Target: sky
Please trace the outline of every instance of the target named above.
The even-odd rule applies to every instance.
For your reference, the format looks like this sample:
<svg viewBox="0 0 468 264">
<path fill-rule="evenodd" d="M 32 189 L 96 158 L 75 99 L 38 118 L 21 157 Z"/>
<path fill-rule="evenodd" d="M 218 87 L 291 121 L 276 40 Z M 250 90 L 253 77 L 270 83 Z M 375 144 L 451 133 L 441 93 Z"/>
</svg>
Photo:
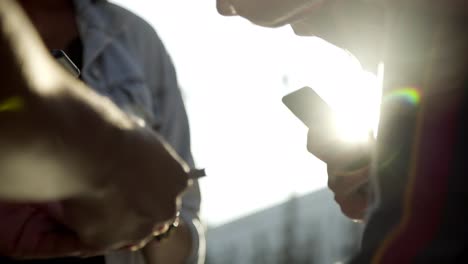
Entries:
<svg viewBox="0 0 468 264">
<path fill-rule="evenodd" d="M 326 165 L 306 151 L 307 128 L 282 104 L 281 97 L 304 86 L 310 86 L 336 110 L 345 121 L 341 127 L 348 138 L 358 138 L 368 129 L 376 126 L 378 116 L 379 94 L 377 78 L 361 70 L 359 63 L 345 51 L 315 37 L 296 37 L 288 27 L 273 29 L 261 28 L 237 17 L 223 17 L 217 14 L 214 1 L 166 0 L 119 0 L 113 1 L 131 10 L 143 18 L 153 26 L 164 43 L 174 62 L 183 94 L 190 122 L 192 139 L 192 151 L 197 165 L 206 169 L 208 175 L 200 181 L 202 196 L 202 217 L 209 226 L 217 226 L 282 202 L 292 196 L 305 194 L 326 186 Z"/>
</svg>

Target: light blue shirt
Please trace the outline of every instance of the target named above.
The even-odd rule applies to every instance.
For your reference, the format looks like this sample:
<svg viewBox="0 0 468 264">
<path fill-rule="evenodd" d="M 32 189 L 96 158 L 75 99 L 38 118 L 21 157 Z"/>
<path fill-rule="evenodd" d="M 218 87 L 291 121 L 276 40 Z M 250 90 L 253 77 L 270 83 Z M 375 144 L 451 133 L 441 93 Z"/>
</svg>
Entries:
<svg viewBox="0 0 468 264">
<path fill-rule="evenodd" d="M 78 26 L 83 44 L 83 52 L 82 79 L 91 87 L 99 93 L 108 97 L 113 101 L 124 111 L 145 121 L 146 125 L 150 126 L 160 133 L 193 169 L 194 165 L 190 148 L 190 139 L 188 121 L 172 61 L 155 31 L 148 23 L 129 11 L 103 0 L 75 0 Z M 203 263 L 205 247 L 203 228 L 199 220 L 200 196 L 198 182 L 195 180 L 193 187 L 184 195 L 181 213 L 181 218 L 190 228 L 193 240 L 193 251 L 187 263 Z M 105 257 L 108 264 L 125 263 L 144 263 L 140 253 L 116 252 Z"/>
</svg>

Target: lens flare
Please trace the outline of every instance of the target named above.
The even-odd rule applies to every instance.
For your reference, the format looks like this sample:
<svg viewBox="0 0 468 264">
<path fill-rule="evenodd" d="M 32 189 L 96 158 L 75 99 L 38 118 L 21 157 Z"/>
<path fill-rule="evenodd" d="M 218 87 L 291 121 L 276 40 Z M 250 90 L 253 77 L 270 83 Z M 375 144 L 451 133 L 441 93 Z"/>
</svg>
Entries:
<svg viewBox="0 0 468 264">
<path fill-rule="evenodd" d="M 15 96 L 13 97 L 7 98 L 7 99 L 1 102 L 0 103 L 0 112 L 17 112 L 22 110 L 23 108 L 24 110 L 24 101 L 21 97 L 17 96 Z"/>
<path fill-rule="evenodd" d="M 419 104 L 421 99 L 422 94 L 420 89 L 411 87 L 404 87 L 406 88 L 397 89 L 391 92 L 384 96 L 384 100 L 385 102 L 390 101 L 403 101 L 407 102 L 407 103 L 415 106 Z"/>
</svg>

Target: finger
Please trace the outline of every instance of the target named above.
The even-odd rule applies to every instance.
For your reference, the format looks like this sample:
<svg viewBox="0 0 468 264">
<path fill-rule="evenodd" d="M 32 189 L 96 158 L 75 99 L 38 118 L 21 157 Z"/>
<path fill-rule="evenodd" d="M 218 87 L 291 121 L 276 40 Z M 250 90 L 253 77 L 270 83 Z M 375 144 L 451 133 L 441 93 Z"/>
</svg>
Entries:
<svg viewBox="0 0 468 264">
<path fill-rule="evenodd" d="M 333 159 L 334 153 L 336 156 L 336 147 L 334 147 L 338 144 L 333 141 L 335 140 L 329 140 L 330 135 L 324 135 L 321 129 L 314 128 L 310 128 L 308 132 L 307 141 L 307 150 L 315 156 L 326 163 L 328 163 Z"/>
<path fill-rule="evenodd" d="M 169 222 L 167 222 L 161 225 L 158 225 L 153 231 L 152 235 L 155 236 L 161 235 L 162 234 L 168 231 L 170 227 L 171 223 Z"/>
<path fill-rule="evenodd" d="M 309 129 L 307 143 L 307 147 L 308 151 L 321 160 L 330 165 L 337 168 L 341 168 L 344 170 L 356 170 L 368 165 L 370 161 L 370 156 L 374 145 L 370 138 L 368 141 L 352 143 L 354 142 L 347 142 L 340 139 L 334 134 L 328 133 L 327 135 L 318 129 Z"/>
<path fill-rule="evenodd" d="M 335 195 L 335 199 L 344 215 L 352 219 L 363 219 L 366 211 L 369 199 L 368 183 L 369 179 L 369 167 L 366 167 L 357 171 L 344 173 L 335 171 L 332 166 L 328 166 L 328 172 L 329 176 L 328 185 Z"/>
<path fill-rule="evenodd" d="M 362 220 L 365 216 L 366 211 L 368 204 L 368 194 L 365 187 L 362 189 L 358 189 L 350 193 L 343 195 L 335 195 L 335 200 L 338 204 L 343 214 L 352 219 L 358 220 Z"/>
<path fill-rule="evenodd" d="M 336 195 L 345 196 L 359 188 L 363 185 L 367 184 L 369 180 L 369 166 L 353 172 L 344 172 L 336 171 L 329 165 L 327 169 L 328 171 L 328 186 Z"/>
<path fill-rule="evenodd" d="M 179 226 L 180 220 L 178 214 L 177 217 L 174 219 L 165 223 L 157 225 L 153 228 L 153 231 L 151 235 L 129 246 L 127 246 L 124 248 L 134 251 L 138 250 L 144 247 L 149 243 L 153 241 L 158 242 L 162 239 L 166 238 L 169 234 L 170 233 L 172 228 Z"/>
</svg>

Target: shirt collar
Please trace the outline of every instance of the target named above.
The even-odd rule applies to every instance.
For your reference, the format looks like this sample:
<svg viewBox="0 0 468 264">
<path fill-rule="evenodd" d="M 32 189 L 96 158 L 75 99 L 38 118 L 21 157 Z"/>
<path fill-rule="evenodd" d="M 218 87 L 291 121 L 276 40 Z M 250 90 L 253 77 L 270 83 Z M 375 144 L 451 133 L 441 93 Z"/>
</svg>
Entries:
<svg viewBox="0 0 468 264">
<path fill-rule="evenodd" d="M 109 4 L 104 0 L 73 0 L 76 10 L 77 23 L 80 32 L 80 36 L 84 45 L 83 55 L 83 69 L 89 66 L 114 39 L 117 34 L 122 31 L 125 23 L 122 19 L 118 19 L 109 12 L 105 12 L 102 5 Z"/>
</svg>

